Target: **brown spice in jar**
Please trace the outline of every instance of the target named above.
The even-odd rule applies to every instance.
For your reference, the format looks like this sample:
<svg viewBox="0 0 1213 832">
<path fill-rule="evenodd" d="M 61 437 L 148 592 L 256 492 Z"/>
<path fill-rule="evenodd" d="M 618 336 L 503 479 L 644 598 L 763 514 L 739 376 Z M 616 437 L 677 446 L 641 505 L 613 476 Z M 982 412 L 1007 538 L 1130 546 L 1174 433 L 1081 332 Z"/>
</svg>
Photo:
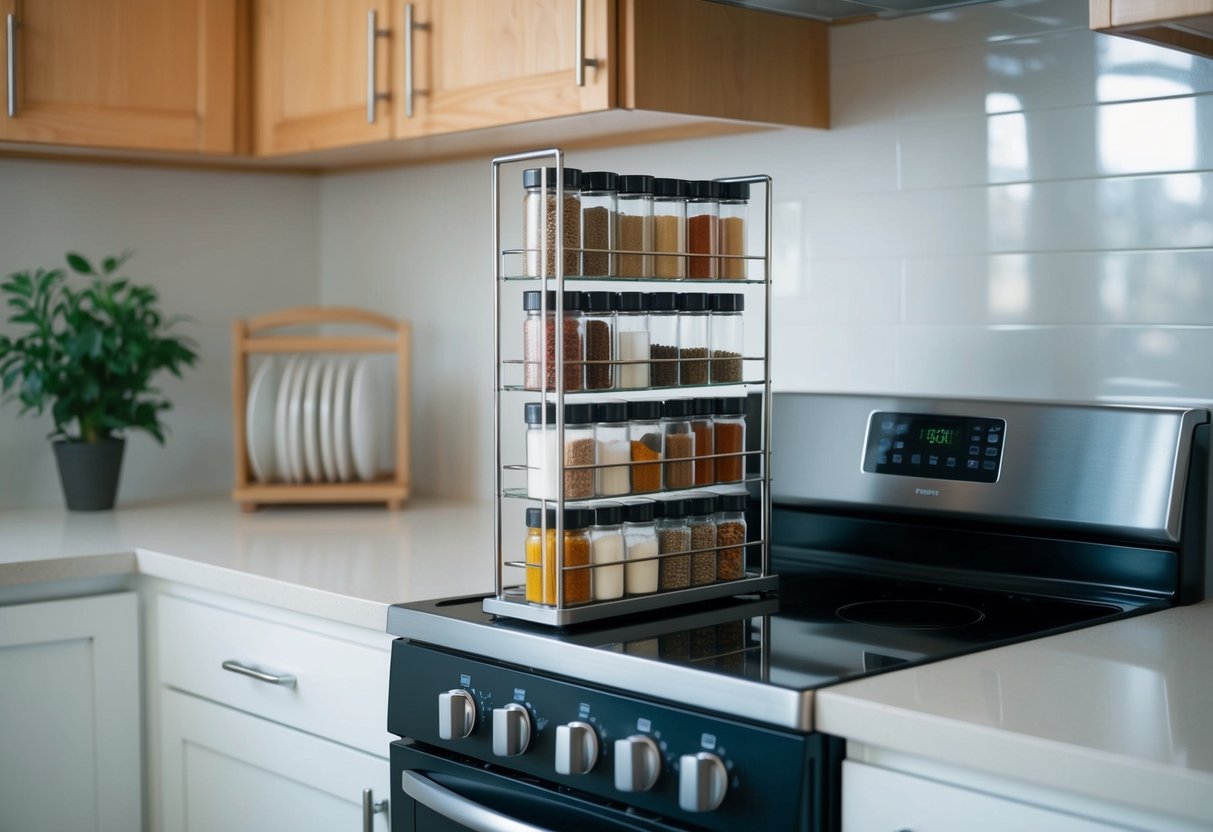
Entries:
<svg viewBox="0 0 1213 832">
<path fill-rule="evenodd" d="M 611 256 L 606 250 L 611 247 L 610 230 L 613 212 L 605 207 L 589 207 L 583 211 L 583 244 L 584 248 L 582 274 L 589 276 L 611 276 L 610 264 Z M 589 251 L 589 249 L 599 249 L 604 251 Z"/>
<path fill-rule="evenodd" d="M 719 245 L 720 253 L 728 255 L 745 255 L 745 223 L 741 217 L 727 217 L 719 220 Z M 719 277 L 726 279 L 745 279 L 747 261 L 742 259 L 720 258 Z"/>
<path fill-rule="evenodd" d="M 653 386 L 658 387 L 676 386 L 678 382 L 678 349 L 674 346 L 654 344 L 650 347 L 650 359 L 669 359 L 667 360 L 656 360 L 651 363 L 651 380 Z"/>
<path fill-rule="evenodd" d="M 566 468 L 564 476 L 564 499 L 584 499 L 593 496 L 594 468 L 570 470 Z M 595 442 L 593 438 L 584 438 L 571 441 L 565 443 L 564 465 L 593 465 L 595 461 Z"/>
<path fill-rule="evenodd" d="M 742 381 L 742 357 L 740 353 L 724 350 L 716 350 L 711 352 L 711 382 L 716 383 L 736 383 Z"/>
<path fill-rule="evenodd" d="M 692 460 L 694 452 L 694 434 L 689 432 L 684 434 L 668 434 L 665 438 L 664 484 L 667 489 L 689 488 L 694 484 L 694 464 Z M 687 460 L 682 462 L 671 462 L 670 460 L 682 459 Z"/>
<path fill-rule="evenodd" d="M 667 529 L 658 531 L 660 560 L 659 583 L 659 590 L 683 589 L 689 586 L 690 578 L 690 556 L 676 553 L 686 552 L 690 546 L 690 533 L 687 528 L 680 529 Z"/>
<path fill-rule="evenodd" d="M 541 328 L 536 318 L 529 318 L 524 324 L 524 388 L 531 390 L 554 390 L 556 385 L 555 315 L 550 315 L 543 328 L 544 336 L 541 346 L 539 334 Z M 564 382 L 566 392 L 582 390 L 582 342 L 578 321 L 574 316 L 562 317 L 563 343 L 565 365 Z M 546 384 L 541 384 L 544 374 L 542 369 L 544 360 L 540 355 L 541 349 L 546 358 Z"/>
<path fill-rule="evenodd" d="M 621 214 L 619 218 L 620 236 L 620 250 L 639 252 L 646 250 L 645 231 L 646 222 L 651 222 L 651 218 L 631 215 Z M 649 276 L 645 267 L 645 255 L 639 254 L 620 254 L 619 259 L 619 275 L 625 277 L 644 277 Z"/>
<path fill-rule="evenodd" d="M 743 451 L 744 427 L 741 423 L 717 422 L 715 426 L 715 448 L 717 454 L 739 454 Z M 734 482 L 743 480 L 744 468 L 744 455 L 716 457 L 716 482 Z"/>
<path fill-rule="evenodd" d="M 697 385 L 709 383 L 709 372 L 708 349 L 703 347 L 683 349 L 679 351 L 680 364 L 679 377 L 679 383 L 683 385 Z"/>
<path fill-rule="evenodd" d="M 728 521 L 717 525 L 717 542 L 720 547 L 717 564 L 717 579 L 722 580 L 736 580 L 744 577 L 744 545 L 746 541 L 746 527 L 744 523 L 733 521 Z"/>
<path fill-rule="evenodd" d="M 696 451 L 694 485 L 709 485 L 715 483 L 715 460 L 710 456 L 714 451 L 714 440 L 712 423 L 708 420 L 692 421 L 692 429 L 695 436 L 695 445 Z"/>
<path fill-rule="evenodd" d="M 713 240 L 717 219 L 709 214 L 702 214 L 688 218 L 688 236 L 687 251 L 693 255 L 713 255 Z M 688 278 L 716 278 L 715 266 L 716 258 L 708 256 L 688 256 Z"/>
<path fill-rule="evenodd" d="M 638 464 L 632 466 L 632 492 L 641 493 L 657 491 L 661 489 L 661 464 L 655 462 L 651 464 Z M 660 451 L 651 446 L 655 443 L 658 449 L 661 441 L 659 434 L 647 434 L 640 440 L 632 440 L 631 445 L 631 458 L 633 462 L 646 462 L 660 459 Z"/>
<path fill-rule="evenodd" d="M 691 550 L 700 550 L 707 549 L 711 551 L 699 551 L 691 555 L 690 574 L 690 584 L 696 586 L 714 582 L 717 577 L 717 554 L 714 548 L 717 544 L 716 526 L 712 524 L 696 524 L 691 527 L 691 539 L 690 546 Z"/>
<path fill-rule="evenodd" d="M 591 570 L 587 568 L 569 568 L 573 567 L 587 567 L 590 562 L 590 546 L 588 537 L 584 534 L 565 534 L 563 573 L 563 602 L 566 606 L 585 603 L 591 601 Z M 556 602 L 553 586 L 553 596 L 548 603 L 552 604 Z"/>
<path fill-rule="evenodd" d="M 606 321 L 589 319 L 586 324 L 585 348 L 587 361 L 598 361 L 609 362 L 614 359 L 612 347 L 611 328 Z M 608 389 L 612 386 L 613 365 L 609 363 L 586 363 L 585 368 L 585 389 Z"/>
<path fill-rule="evenodd" d="M 681 218 L 673 215 L 654 216 L 654 249 L 657 253 L 654 258 L 654 268 L 655 276 L 661 278 L 682 278 L 686 275 L 685 258 L 682 254 L 685 244 Z"/>
</svg>

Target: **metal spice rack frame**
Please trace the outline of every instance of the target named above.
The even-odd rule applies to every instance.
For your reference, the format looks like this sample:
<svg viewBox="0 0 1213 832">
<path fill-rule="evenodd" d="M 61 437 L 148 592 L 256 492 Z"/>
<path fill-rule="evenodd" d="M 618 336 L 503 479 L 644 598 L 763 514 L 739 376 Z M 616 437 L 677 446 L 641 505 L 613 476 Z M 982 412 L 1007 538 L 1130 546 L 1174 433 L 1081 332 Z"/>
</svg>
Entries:
<svg viewBox="0 0 1213 832">
<path fill-rule="evenodd" d="M 712 599 L 767 592 L 776 589 L 779 577 L 770 572 L 769 538 L 771 523 L 770 486 L 771 387 L 770 378 L 771 325 L 771 255 L 772 179 L 765 175 L 724 178 L 717 181 L 759 184 L 765 187 L 764 250 L 762 255 L 731 255 L 737 259 L 762 261 L 763 280 L 685 278 L 569 276 L 587 282 L 642 282 L 660 285 L 691 283 L 700 287 L 724 284 L 762 283 L 764 287 L 764 350 L 761 356 L 743 356 L 743 363 L 762 361 L 762 379 L 694 386 L 710 391 L 722 387 L 762 387 L 762 417 L 760 449 L 737 454 L 744 460 L 756 455 L 760 460 L 760 473 L 728 485 L 758 486 L 760 493 L 760 535 L 746 543 L 677 552 L 679 558 L 728 549 L 759 550 L 758 571 L 747 571 L 742 578 L 643 595 L 567 605 L 564 598 L 565 572 L 613 567 L 622 569 L 641 560 L 570 566 L 564 564 L 565 471 L 625 465 L 663 464 L 667 461 L 565 465 L 562 451 L 556 461 L 557 500 L 544 500 L 528 497 L 525 489 L 506 489 L 503 472 L 527 470 L 528 465 L 502 464 L 502 392 L 526 391 L 556 405 L 556 447 L 564 449 L 565 372 L 554 372 L 555 389 L 547 389 L 548 359 L 545 351 L 540 370 L 543 386 L 540 390 L 502 383 L 502 366 L 523 363 L 502 357 L 502 285 L 511 281 L 537 281 L 545 289 L 554 284 L 556 309 L 563 309 L 565 252 L 569 251 L 626 254 L 650 254 L 623 250 L 567 249 L 564 244 L 564 209 L 554 210 L 553 273 L 549 276 L 545 256 L 541 277 L 508 275 L 504 267 L 507 256 L 525 254 L 525 249 L 502 249 L 501 167 L 550 158 L 556 171 L 554 193 L 563 194 L 565 155 L 558 147 L 497 156 L 492 161 L 492 184 L 494 271 L 494 452 L 496 485 L 494 502 L 495 556 L 495 592 L 482 602 L 485 613 L 560 627 L 683 605 Z M 537 569 L 540 565 L 505 558 L 502 499 L 525 499 L 544 507 L 556 507 L 554 563 L 559 579 L 555 581 L 556 605 L 527 603 L 523 586 L 505 586 L 505 568 Z M 552 336 L 555 367 L 565 367 L 563 338 Z M 629 389 L 613 388 L 605 390 L 580 390 L 573 393 L 616 394 Z M 671 387 L 628 388 L 634 390 L 688 389 L 688 384 Z M 540 315 L 548 314 L 547 293 L 542 292 Z M 654 493 L 619 495 L 628 499 L 653 497 Z M 548 529 L 545 516 L 540 531 L 546 547 Z M 546 193 L 548 185 L 546 168 L 541 175 L 541 189 Z M 671 491 L 690 492 L 704 488 L 700 486 Z M 642 560 L 660 561 L 664 554 Z M 713 453 L 710 458 L 733 455 Z"/>
</svg>

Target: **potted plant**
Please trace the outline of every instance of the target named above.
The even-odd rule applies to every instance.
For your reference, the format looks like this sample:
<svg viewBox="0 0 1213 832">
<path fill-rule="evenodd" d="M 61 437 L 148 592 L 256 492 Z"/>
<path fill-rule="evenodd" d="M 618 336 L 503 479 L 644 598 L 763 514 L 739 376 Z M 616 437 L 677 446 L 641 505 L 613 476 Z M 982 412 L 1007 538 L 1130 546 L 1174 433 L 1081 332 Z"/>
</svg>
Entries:
<svg viewBox="0 0 1213 832">
<path fill-rule="evenodd" d="M 172 404 L 151 382 L 162 369 L 180 378 L 182 367 L 195 365 L 197 357 L 192 340 L 171 333 L 180 318 L 166 318 L 159 309 L 157 291 L 117 275 L 132 253 L 103 259 L 99 272 L 86 258 L 70 252 L 65 256 L 69 267 L 85 284 L 63 269 L 14 272 L 0 286 L 12 311 L 8 321 L 19 328 L 16 334 L 0 335 L 0 393 L 21 402 L 22 411 L 40 415 L 49 407 L 54 423 L 54 449 L 67 506 L 73 510 L 106 510 L 114 505 L 126 431 L 143 429 L 163 445 L 166 431 L 160 417 Z"/>
</svg>

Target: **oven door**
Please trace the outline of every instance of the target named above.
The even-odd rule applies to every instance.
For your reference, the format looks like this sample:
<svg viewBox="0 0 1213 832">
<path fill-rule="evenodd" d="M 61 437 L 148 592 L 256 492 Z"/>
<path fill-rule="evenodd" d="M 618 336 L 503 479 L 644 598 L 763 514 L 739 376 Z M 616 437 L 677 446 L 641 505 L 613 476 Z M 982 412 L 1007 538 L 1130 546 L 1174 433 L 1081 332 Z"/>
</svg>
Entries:
<svg viewBox="0 0 1213 832">
<path fill-rule="evenodd" d="M 391 814 L 393 832 L 544 832 L 558 832 L 575 829 L 581 832 L 680 832 L 685 829 L 648 814 L 626 809 L 622 806 L 479 763 L 472 759 L 457 757 L 404 739 L 391 744 L 392 791 Z"/>
</svg>

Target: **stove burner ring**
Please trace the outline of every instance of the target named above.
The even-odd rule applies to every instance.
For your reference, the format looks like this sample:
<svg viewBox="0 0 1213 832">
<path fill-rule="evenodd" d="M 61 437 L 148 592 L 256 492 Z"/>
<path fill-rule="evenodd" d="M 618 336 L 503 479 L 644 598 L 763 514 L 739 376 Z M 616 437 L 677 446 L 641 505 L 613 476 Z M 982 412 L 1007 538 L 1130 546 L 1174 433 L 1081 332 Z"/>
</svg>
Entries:
<svg viewBox="0 0 1213 832">
<path fill-rule="evenodd" d="M 847 604 L 837 609 L 836 614 L 844 620 L 853 623 L 874 626 L 907 629 L 945 629 L 969 626 L 981 622 L 985 616 L 983 612 L 973 607 L 949 602 L 917 600 L 876 600 Z"/>
</svg>

